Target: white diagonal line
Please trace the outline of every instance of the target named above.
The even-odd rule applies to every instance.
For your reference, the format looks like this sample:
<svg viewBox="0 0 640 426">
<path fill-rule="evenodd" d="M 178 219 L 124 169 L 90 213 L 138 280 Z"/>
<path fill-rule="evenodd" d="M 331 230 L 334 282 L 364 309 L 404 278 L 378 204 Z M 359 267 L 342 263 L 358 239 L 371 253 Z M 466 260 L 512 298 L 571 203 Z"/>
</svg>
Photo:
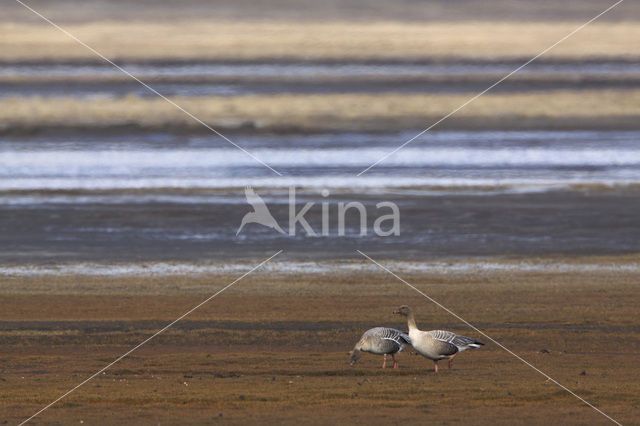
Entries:
<svg viewBox="0 0 640 426">
<path fill-rule="evenodd" d="M 513 75 L 569 38 L 611 10 L 625 0 L 620 0 L 615 3 L 585 23 L 575 29 L 568 34 L 545 49 L 532 58 L 509 73 L 497 81 L 481 92 L 477 94 L 444 116 L 416 135 L 385 155 L 375 162 L 357 174 L 357 176 L 360 176 L 387 158 L 403 148 L 421 136 L 483 95 Z"/>
<path fill-rule="evenodd" d="M 241 280 L 284 251 L 280 250 L 251 269 L 212 295 L 183 314 L 131 349 L 71 389 L 54 400 L 22 422 L 18 425 L 23 425 L 31 420 L 61 400 L 91 380 L 139 348 L 144 345 L 157 336 L 162 333 L 187 316 Z"/>
<path fill-rule="evenodd" d="M 282 176 L 282 174 L 248 151 L 203 121 L 187 110 L 159 92 L 155 89 L 135 76 L 125 69 L 112 61 L 102 54 L 75 36 L 20 0 L 14 0 L 66 35 L 89 50 L 97 56 L 137 82 L 153 93 L 184 113 L 191 118 L 209 130 L 249 156 L 279 176 Z"/>
<path fill-rule="evenodd" d="M 585 404 L 604 416 L 612 422 L 620 426 L 623 425 L 592 404 L 562 384 L 512 351 L 496 340 L 443 305 L 408 282 L 366 254 L 359 250 L 355 250 L 361 255 L 411 288 L 422 295 L 430 301 L 486 338 L 496 345 L 510 354 L 564 390 L 578 399 Z"/>
</svg>

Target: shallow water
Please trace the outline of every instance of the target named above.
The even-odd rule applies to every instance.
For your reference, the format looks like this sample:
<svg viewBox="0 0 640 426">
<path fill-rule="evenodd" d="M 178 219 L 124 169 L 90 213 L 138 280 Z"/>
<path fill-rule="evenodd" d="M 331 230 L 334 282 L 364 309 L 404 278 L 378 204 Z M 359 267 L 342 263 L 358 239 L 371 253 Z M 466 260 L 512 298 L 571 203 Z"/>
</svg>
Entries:
<svg viewBox="0 0 640 426">
<path fill-rule="evenodd" d="M 360 176 L 357 175 L 420 131 L 396 133 L 343 133 L 304 135 L 233 134 L 232 140 L 280 172 L 281 177 L 215 135 L 131 132 L 107 134 L 84 131 L 71 136 L 0 136 L 0 263 L 188 261 L 255 259 L 282 249 L 294 260 L 359 258 L 356 249 L 386 258 L 407 259 L 457 258 L 467 256 L 630 253 L 640 251 L 640 227 L 636 216 L 640 208 L 640 131 L 438 131 L 425 134 Z M 186 64 L 125 64 L 125 68 L 166 94 L 192 96 L 279 93 L 479 92 L 520 64 Z M 129 94 L 151 96 L 145 89 L 107 65 L 0 65 L 0 96 L 34 96 L 115 97 Z M 496 90 L 519 91 L 605 87 L 636 86 L 640 65 L 632 63 L 533 63 L 517 75 L 525 79 L 505 82 Z M 250 209 L 243 189 L 249 184 L 263 197 L 276 221 L 288 230 L 290 187 L 296 187 L 296 210 L 306 203 L 314 203 L 306 217 L 317 234 L 323 220 L 322 202 L 328 204 L 328 235 L 311 236 L 298 225 L 295 235 L 284 235 L 252 223 L 236 236 L 242 218 Z M 401 234 L 382 238 L 371 231 L 374 220 L 382 214 L 376 205 L 385 200 L 399 205 Z M 359 217 L 353 212 L 345 218 L 345 235 L 337 233 L 338 203 L 361 202 L 366 208 L 367 235 L 361 235 Z"/>
<path fill-rule="evenodd" d="M 472 75 L 492 73 L 508 73 L 521 64 L 517 63 L 487 63 L 419 64 L 389 63 L 385 64 L 339 63 L 285 63 L 281 64 L 267 63 L 207 63 L 157 64 L 123 64 L 122 67 L 138 77 L 177 76 L 189 77 L 212 76 L 239 77 L 247 76 L 254 77 L 275 77 L 279 78 L 292 77 L 308 77 L 312 78 L 330 76 L 336 77 L 347 76 L 356 76 L 360 77 L 393 75 L 399 77 L 433 75 Z M 12 64 L 0 66 L 0 76 L 120 76 L 121 72 L 108 64 L 83 65 L 71 64 Z M 568 63 L 532 63 L 522 70 L 522 73 L 551 75 L 555 74 L 578 73 L 583 75 L 640 74 L 640 64 L 629 62 Z"/>
<path fill-rule="evenodd" d="M 535 194 L 409 196 L 386 193 L 364 196 L 359 193 L 335 195 L 323 198 L 317 193 L 296 194 L 296 210 L 300 211 L 307 202 L 314 203 L 305 217 L 318 236 L 311 236 L 298 225 L 295 236 L 285 235 L 256 224 L 248 225 L 236 236 L 242 217 L 251 210 L 240 189 L 234 198 L 229 195 L 215 203 L 158 201 L 105 203 L 101 201 L 31 202 L 0 206 L 0 263 L 8 264 L 87 261 L 98 262 L 177 261 L 227 261 L 262 258 L 283 249 L 294 260 L 350 259 L 359 258 L 356 249 L 377 257 L 411 260 L 503 255 L 536 255 L 567 254 L 584 255 L 640 252 L 640 230 L 637 219 L 640 203 L 638 193 L 607 193 L 550 192 Z M 400 212 L 400 235 L 381 237 L 372 232 L 372 222 L 383 213 L 375 205 L 381 201 L 391 201 L 398 205 Z M 360 201 L 366 207 L 368 234 L 360 236 L 360 219 L 353 211 L 347 216 L 344 237 L 337 232 L 338 202 Z M 265 201 L 276 221 L 287 230 L 289 206 L 265 196 Z M 329 235 L 321 235 L 322 201 L 329 202 Z M 216 199 L 216 194 L 210 194 L 210 200 Z"/>
<path fill-rule="evenodd" d="M 283 188 L 290 187 L 377 190 L 436 191 L 440 194 L 466 192 L 535 192 L 570 188 L 575 185 L 598 186 L 627 186 L 640 184 L 640 131 L 590 131 L 561 132 L 545 131 L 494 131 L 490 132 L 437 132 L 424 135 L 362 175 L 356 175 L 416 134 L 412 132 L 382 135 L 350 133 L 330 135 L 242 136 L 235 140 L 257 157 L 282 173 L 280 177 L 243 152 L 214 137 L 197 137 L 151 134 L 131 136 L 68 138 L 0 138 L 0 190 L 5 204 L 20 200 L 5 191 L 27 190 L 32 191 L 68 190 L 235 189 L 250 185 L 265 188 Z M 43 201 L 49 195 L 58 195 L 42 193 Z"/>
</svg>

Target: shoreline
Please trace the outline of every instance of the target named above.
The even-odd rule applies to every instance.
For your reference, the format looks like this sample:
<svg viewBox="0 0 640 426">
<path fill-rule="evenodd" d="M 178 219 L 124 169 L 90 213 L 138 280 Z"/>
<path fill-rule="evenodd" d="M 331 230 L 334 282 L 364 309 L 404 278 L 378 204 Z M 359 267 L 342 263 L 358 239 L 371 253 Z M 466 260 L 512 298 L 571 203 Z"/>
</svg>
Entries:
<svg viewBox="0 0 640 426">
<path fill-rule="evenodd" d="M 549 257 L 527 256 L 501 256 L 480 258 L 402 261 L 395 259 L 375 259 L 390 269 L 408 275 L 423 274 L 437 276 L 476 274 L 488 275 L 506 273 L 522 274 L 533 273 L 559 274 L 570 273 L 601 274 L 615 273 L 640 274 L 640 253 L 611 256 L 553 256 Z M 232 274 L 240 274 L 250 269 L 264 259 L 257 258 L 251 260 L 247 259 L 240 262 L 208 262 L 204 261 L 180 262 L 64 262 L 50 265 L 46 263 L 0 264 L 0 278 L 58 277 L 72 276 L 113 278 L 126 277 L 149 277 L 182 276 L 186 277 L 225 276 Z M 374 264 L 354 257 L 349 259 L 339 260 L 304 261 L 278 260 L 259 268 L 272 274 L 285 276 L 298 275 L 332 274 L 342 276 L 356 273 L 373 274 L 381 272 L 380 268 Z"/>
</svg>

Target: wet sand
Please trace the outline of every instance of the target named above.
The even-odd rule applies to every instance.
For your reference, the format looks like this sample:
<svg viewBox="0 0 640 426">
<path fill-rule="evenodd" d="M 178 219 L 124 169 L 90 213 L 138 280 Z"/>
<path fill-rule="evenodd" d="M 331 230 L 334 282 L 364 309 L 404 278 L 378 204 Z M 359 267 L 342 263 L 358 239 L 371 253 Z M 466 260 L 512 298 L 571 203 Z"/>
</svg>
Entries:
<svg viewBox="0 0 640 426">
<path fill-rule="evenodd" d="M 355 61 L 335 62 L 303 60 L 294 62 L 271 59 L 263 62 L 151 61 L 121 63 L 124 67 L 166 96 L 234 96 L 256 94 L 406 93 L 465 93 L 480 92 L 520 65 L 519 61 L 474 60 L 464 59 L 452 61 Z M 8 62 L 0 74 L 0 97 L 39 97 L 72 96 L 84 99 L 95 99 L 99 97 L 117 98 L 132 95 L 150 98 L 156 95 L 116 69 L 97 61 L 66 62 L 53 60 L 42 62 Z M 601 62 L 590 60 L 565 60 L 541 59 L 492 89 L 492 93 L 531 92 L 568 90 L 619 89 L 633 90 L 640 86 L 640 82 L 634 62 L 621 60 Z"/>
<path fill-rule="evenodd" d="M 493 344 L 462 354 L 451 371 L 444 368 L 435 376 L 431 362 L 408 352 L 399 355 L 400 369 L 380 369 L 381 358 L 367 354 L 353 369 L 348 366 L 346 353 L 366 328 L 381 325 L 405 327 L 390 311 L 399 304 L 410 303 L 417 312 L 418 324 L 425 328 L 444 328 L 486 340 L 402 284 L 385 274 L 268 274 L 259 272 L 242 281 L 149 344 L 41 415 L 38 421 L 49 424 L 108 422 L 112 424 L 185 423 L 294 423 L 315 413 L 316 423 L 373 423 L 402 421 L 407 424 L 464 422 L 470 424 L 525 424 L 555 422 L 605 424 L 607 420 Z M 518 272 L 457 275 L 397 273 L 622 423 L 633 425 L 640 413 L 638 374 L 640 343 L 635 315 L 640 305 L 629 295 L 637 292 L 637 273 L 532 273 Z M 2 278 L 0 337 L 1 381 L 0 420 L 16 424 L 233 279 L 222 274 L 198 277 L 115 278 L 71 277 Z M 142 294 L 129 292 L 141 284 L 147 286 Z"/>
<path fill-rule="evenodd" d="M 229 96 L 253 94 L 305 94 L 358 93 L 461 93 L 480 92 L 495 82 L 500 77 L 470 78 L 409 78 L 399 81 L 392 79 L 373 79 L 359 78 L 353 81 L 323 81 L 319 78 L 312 81 L 284 81 L 249 82 L 238 79 L 223 79 L 191 81 L 184 79 L 154 82 L 147 80 L 147 84 L 152 84 L 158 91 L 168 96 L 185 95 L 201 96 L 214 95 Z M 72 80 L 66 81 L 58 79 L 36 79 L 28 82 L 0 82 L 0 97 L 24 96 L 31 97 L 63 96 L 72 93 L 79 98 L 104 97 L 119 97 L 131 94 L 144 97 L 155 96 L 137 83 L 127 81 L 118 83 L 94 81 L 85 82 Z M 577 78 L 573 76 L 548 79 L 524 78 L 511 80 L 497 87 L 494 93 L 524 92 L 536 92 L 552 90 L 587 90 L 613 88 L 627 90 L 634 90 L 640 87 L 640 80 L 634 76 L 611 79 L 600 77 Z"/>
<path fill-rule="evenodd" d="M 163 261 L 194 261 L 254 259 L 282 249 L 293 259 L 350 259 L 356 257 L 355 249 L 396 259 L 417 260 L 493 255 L 518 256 L 557 254 L 572 255 L 640 253 L 640 227 L 637 220 L 640 202 L 637 190 L 592 189 L 518 194 L 433 195 L 398 191 L 394 193 L 346 193 L 330 197 L 330 237 L 309 237 L 300 226 L 295 236 L 284 236 L 258 225 L 250 225 L 237 237 L 236 232 L 245 213 L 250 210 L 240 189 L 235 193 L 175 191 L 169 194 L 210 196 L 210 202 L 127 202 L 49 203 L 4 205 L 0 229 L 0 258 L 4 264 L 36 264 L 83 261 L 108 262 Z M 400 211 L 400 236 L 380 237 L 373 232 L 372 224 L 379 215 L 390 213 L 375 208 L 380 200 L 396 202 Z M 367 207 L 369 230 L 368 236 L 360 236 L 359 217 L 348 215 L 345 224 L 345 236 L 339 236 L 337 228 L 337 202 L 360 201 Z M 308 200 L 317 204 L 304 216 L 318 234 L 322 221 L 320 203 L 325 200 L 317 192 L 308 191 L 306 196 L 298 196 L 298 212 Z M 288 222 L 288 204 L 270 202 L 272 214 L 286 227 Z"/>
</svg>

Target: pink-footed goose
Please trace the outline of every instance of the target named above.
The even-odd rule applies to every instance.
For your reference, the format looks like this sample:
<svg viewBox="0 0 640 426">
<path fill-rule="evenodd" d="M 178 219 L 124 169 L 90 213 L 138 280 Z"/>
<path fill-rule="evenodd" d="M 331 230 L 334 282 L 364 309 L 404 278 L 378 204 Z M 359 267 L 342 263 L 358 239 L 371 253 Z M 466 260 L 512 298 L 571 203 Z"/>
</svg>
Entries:
<svg viewBox="0 0 640 426">
<path fill-rule="evenodd" d="M 369 330 L 364 333 L 352 351 L 349 352 L 350 358 L 350 365 L 352 366 L 361 358 L 361 352 L 367 352 L 375 354 L 383 354 L 384 358 L 382 368 L 386 367 L 387 356 L 391 354 L 394 363 L 392 368 L 398 368 L 398 363 L 395 358 L 395 354 L 403 350 L 406 345 L 411 343 L 408 335 L 398 330 L 391 328 L 377 327 Z"/>
<path fill-rule="evenodd" d="M 449 369 L 451 369 L 453 364 L 453 360 L 459 353 L 471 348 L 480 348 L 484 343 L 468 337 L 459 335 L 449 331 L 439 330 L 424 331 L 417 328 L 412 310 L 408 306 L 404 305 L 393 311 L 394 314 L 399 314 L 407 317 L 409 331 L 409 335 L 412 345 L 416 351 L 425 357 L 434 361 L 434 369 L 437 374 L 438 370 L 438 361 L 442 359 L 449 359 Z"/>
</svg>

